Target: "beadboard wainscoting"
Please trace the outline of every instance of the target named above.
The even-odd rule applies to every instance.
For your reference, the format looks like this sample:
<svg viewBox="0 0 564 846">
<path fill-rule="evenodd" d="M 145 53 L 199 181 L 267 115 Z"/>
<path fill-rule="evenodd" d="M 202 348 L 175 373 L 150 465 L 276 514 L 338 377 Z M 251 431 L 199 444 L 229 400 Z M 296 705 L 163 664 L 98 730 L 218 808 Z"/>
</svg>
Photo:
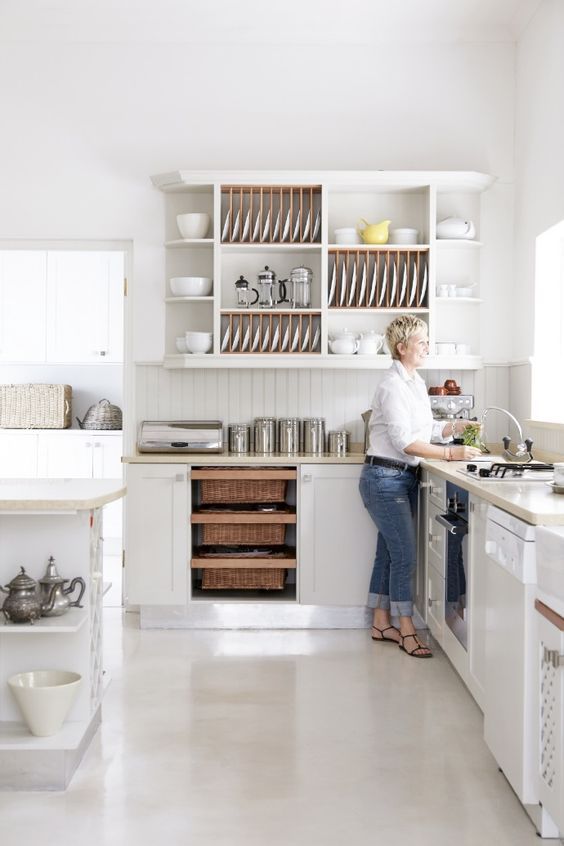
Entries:
<svg viewBox="0 0 564 846">
<path fill-rule="evenodd" d="M 519 420 L 535 419 L 535 412 L 531 405 L 532 383 L 532 369 L 530 361 L 514 362 L 509 368 L 509 386 L 511 406 Z M 535 448 L 548 452 L 564 455 L 564 420 L 559 424 L 546 424 L 524 423 L 523 427 L 526 434 L 533 439 Z"/>
<path fill-rule="evenodd" d="M 327 429 L 347 428 L 353 442 L 363 442 L 363 425 L 360 414 L 369 407 L 376 386 L 386 371 L 311 369 L 208 369 L 171 370 L 155 365 L 137 365 L 136 370 L 136 431 L 141 420 L 194 419 L 221 419 L 225 427 L 232 423 L 249 423 L 257 416 L 320 416 L 325 418 Z M 491 365 L 479 371 L 421 371 L 427 385 L 442 385 L 446 378 L 454 378 L 466 393 L 474 393 L 476 400 L 475 414 L 488 405 L 508 406 L 508 367 Z M 488 438 L 494 440 L 507 433 L 507 419 L 499 415 L 492 415 L 488 422 Z"/>
</svg>

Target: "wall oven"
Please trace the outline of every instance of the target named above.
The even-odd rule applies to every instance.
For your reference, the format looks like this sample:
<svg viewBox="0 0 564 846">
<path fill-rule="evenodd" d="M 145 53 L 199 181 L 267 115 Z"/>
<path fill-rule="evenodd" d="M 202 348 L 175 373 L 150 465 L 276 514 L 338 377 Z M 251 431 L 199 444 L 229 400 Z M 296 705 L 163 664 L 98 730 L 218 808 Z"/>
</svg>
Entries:
<svg viewBox="0 0 564 846">
<path fill-rule="evenodd" d="M 435 519 L 445 530 L 446 537 L 445 548 L 445 622 L 462 646 L 467 650 L 467 626 L 466 587 L 468 579 L 468 566 L 469 496 L 468 491 L 448 481 L 446 490 L 447 500 L 447 512 L 436 516 Z"/>
</svg>

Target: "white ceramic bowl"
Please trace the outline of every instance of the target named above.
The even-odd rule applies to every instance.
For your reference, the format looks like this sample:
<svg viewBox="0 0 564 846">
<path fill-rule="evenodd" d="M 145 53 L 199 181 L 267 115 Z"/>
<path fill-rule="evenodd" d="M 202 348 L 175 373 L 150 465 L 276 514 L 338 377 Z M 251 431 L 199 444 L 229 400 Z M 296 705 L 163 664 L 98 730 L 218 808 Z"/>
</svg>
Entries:
<svg viewBox="0 0 564 846">
<path fill-rule="evenodd" d="M 56 670 L 35 670 L 14 675 L 8 679 L 8 684 L 17 702 L 25 721 L 34 736 L 51 736 L 58 732 L 71 708 L 81 682 L 81 675 L 75 672 Z"/>
<path fill-rule="evenodd" d="M 209 229 L 210 217 L 207 213 L 183 213 L 176 216 L 178 229 L 183 238 L 192 239 L 198 239 L 205 238 Z"/>
<path fill-rule="evenodd" d="M 456 354 L 456 344 L 453 342 L 440 342 L 435 344 L 436 351 L 436 355 L 452 355 Z"/>
<path fill-rule="evenodd" d="M 348 227 L 346 228 L 339 228 L 334 230 L 335 240 L 335 244 L 351 244 L 355 245 L 361 243 L 361 238 L 357 231 L 354 227 Z"/>
<path fill-rule="evenodd" d="M 186 345 L 188 353 L 197 354 L 207 353 L 211 350 L 213 343 L 213 333 L 198 331 L 187 331 L 185 334 Z"/>
<path fill-rule="evenodd" d="M 389 243 L 401 245 L 413 245 L 418 243 L 419 231 L 414 228 L 398 228 L 396 229 L 391 229 L 389 235 Z"/>
<path fill-rule="evenodd" d="M 186 344 L 185 336 L 176 337 L 176 347 L 179 353 L 187 354 L 188 350 Z"/>
<path fill-rule="evenodd" d="M 170 288 L 173 296 L 186 296 L 190 297 L 207 296 L 211 294 L 213 281 L 210 277 L 185 276 L 187 277 L 174 277 L 170 279 Z"/>
</svg>

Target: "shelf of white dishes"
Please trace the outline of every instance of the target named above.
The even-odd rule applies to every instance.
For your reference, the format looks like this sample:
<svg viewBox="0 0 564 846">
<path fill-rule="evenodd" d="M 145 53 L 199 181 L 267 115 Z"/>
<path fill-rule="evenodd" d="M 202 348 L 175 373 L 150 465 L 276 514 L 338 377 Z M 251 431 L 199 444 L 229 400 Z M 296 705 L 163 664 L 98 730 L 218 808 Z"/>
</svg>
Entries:
<svg viewBox="0 0 564 846">
<path fill-rule="evenodd" d="M 317 252 L 321 251 L 322 247 L 321 243 L 275 243 L 277 242 L 269 243 L 252 242 L 250 243 L 222 243 L 221 248 L 223 253 L 236 253 L 271 252 L 302 252 L 306 251 L 313 252 Z"/>
<path fill-rule="evenodd" d="M 481 298 L 467 297 L 435 297 L 435 302 L 442 303 L 454 304 L 459 303 L 461 304 L 466 303 L 472 303 L 476 304 L 484 302 Z"/>
<path fill-rule="evenodd" d="M 83 608 L 70 608 L 64 615 L 56 617 L 43 617 L 38 621 L 34 623 L 12 623 L 2 618 L 0 621 L 0 635 L 11 635 L 68 633 L 77 632 L 86 622 L 88 618 L 88 612 Z"/>
<path fill-rule="evenodd" d="M 170 303 L 195 302 L 214 302 L 214 296 L 171 296 L 165 298 L 165 302 Z"/>
<path fill-rule="evenodd" d="M 169 248 L 201 247 L 212 247 L 215 242 L 213 238 L 206 238 L 202 239 L 178 239 L 167 241 L 165 242 L 165 246 Z"/>
<path fill-rule="evenodd" d="M 483 242 L 469 239 L 437 239 L 434 244 L 439 248 L 452 248 L 456 249 L 475 248 L 479 248 L 483 246 Z"/>
<path fill-rule="evenodd" d="M 165 355 L 163 365 L 166 369 L 190 368 L 239 369 L 247 368 L 260 369 L 284 369 L 298 367 L 306 369 L 350 369 L 354 370 L 367 369 L 386 369 L 390 367 L 391 357 L 385 354 L 363 355 L 312 354 L 280 353 L 273 354 L 231 353 L 227 355 L 203 354 L 185 354 Z M 423 369 L 430 370 L 478 370 L 484 365 L 481 356 L 451 355 L 453 356 L 429 356 Z"/>
</svg>

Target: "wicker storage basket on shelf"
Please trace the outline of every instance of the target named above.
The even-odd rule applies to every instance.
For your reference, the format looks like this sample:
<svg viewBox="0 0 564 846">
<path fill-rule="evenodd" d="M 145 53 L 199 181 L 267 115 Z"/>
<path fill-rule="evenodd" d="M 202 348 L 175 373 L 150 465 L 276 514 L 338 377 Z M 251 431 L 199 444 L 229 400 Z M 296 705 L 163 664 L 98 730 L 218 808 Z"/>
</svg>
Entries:
<svg viewBox="0 0 564 846">
<path fill-rule="evenodd" d="M 202 479 L 201 484 L 201 503 L 231 503 L 284 502 L 286 491 L 286 481 L 275 479 Z"/>
<path fill-rule="evenodd" d="M 202 572 L 202 589 L 248 589 L 279 590 L 284 588 L 285 576 L 285 569 L 271 568 L 205 568 Z"/>
<path fill-rule="evenodd" d="M 68 428 L 71 424 L 71 411 L 72 389 L 70 385 L 58 384 L 2 384 L 0 388 L 0 428 L 28 428 L 59 429 Z"/>
<path fill-rule="evenodd" d="M 285 524 L 239 523 L 235 524 L 202 524 L 202 544 L 270 544 L 274 545 L 283 544 L 285 539 Z"/>
</svg>

